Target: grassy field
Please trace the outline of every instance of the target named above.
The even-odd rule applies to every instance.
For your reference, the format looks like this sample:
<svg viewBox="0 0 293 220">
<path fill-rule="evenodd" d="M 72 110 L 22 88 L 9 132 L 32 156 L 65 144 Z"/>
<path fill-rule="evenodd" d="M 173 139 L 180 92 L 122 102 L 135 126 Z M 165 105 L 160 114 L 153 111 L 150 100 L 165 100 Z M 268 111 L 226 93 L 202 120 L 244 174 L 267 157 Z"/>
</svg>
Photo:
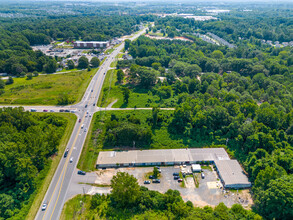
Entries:
<svg viewBox="0 0 293 220">
<path fill-rule="evenodd" d="M 177 136 L 173 135 L 168 132 L 168 126 L 172 118 L 173 111 L 166 111 L 160 110 L 159 116 L 164 119 L 162 123 L 157 127 L 153 128 L 148 124 L 147 119 L 152 117 L 152 110 L 126 110 L 124 111 L 101 111 L 94 114 L 92 123 L 78 164 L 78 168 L 87 171 L 95 170 L 95 166 L 98 155 L 101 150 L 112 150 L 115 148 L 104 148 L 103 142 L 105 135 L 105 121 L 109 120 L 112 114 L 119 118 L 124 120 L 128 118 L 132 115 L 140 119 L 141 126 L 148 127 L 152 129 L 152 142 L 149 147 L 143 149 L 166 149 L 175 148 L 198 147 L 202 147 L 212 145 L 207 142 L 197 142 L 182 135 Z"/>
<path fill-rule="evenodd" d="M 93 69 L 88 72 L 87 70 L 79 71 L 73 71 L 68 73 L 60 74 L 54 74 L 42 75 L 35 77 L 31 80 L 26 80 L 26 78 L 15 78 L 13 84 L 5 86 L 5 93 L 0 96 L 0 104 L 12 104 L 35 105 L 56 105 L 59 95 L 65 93 L 74 98 L 75 102 L 78 102 L 82 97 L 91 79 L 91 75 L 94 75 L 97 69 Z"/>
<path fill-rule="evenodd" d="M 71 220 L 80 219 L 88 219 L 84 217 L 86 216 L 86 210 L 89 210 L 90 200 L 91 196 L 87 195 L 78 195 L 66 202 L 63 208 L 60 219 L 62 220 L 66 220 L 71 219 Z"/>
<path fill-rule="evenodd" d="M 152 94 L 150 90 L 137 87 L 131 85 L 127 85 L 130 89 L 130 95 L 128 103 L 124 103 L 122 89 L 124 85 L 117 85 L 117 70 L 109 70 L 107 73 L 102 89 L 100 97 L 99 96 L 98 106 L 103 107 L 107 107 L 111 103 L 117 100 L 117 102 L 111 107 L 116 108 L 129 108 L 138 107 L 136 108 L 145 107 L 174 107 L 177 101 L 177 97 L 174 98 L 172 97 L 168 99 L 160 100 L 158 96 Z"/>
<path fill-rule="evenodd" d="M 77 117 L 73 114 L 67 113 L 53 113 L 59 115 L 67 119 L 68 123 L 63 136 L 60 142 L 60 144 L 58 148 L 59 154 L 51 160 L 51 164 L 49 168 L 45 177 L 42 183 L 38 189 L 31 196 L 29 204 L 31 204 L 28 214 L 26 217 L 26 219 L 30 220 L 34 219 L 41 205 L 43 199 L 52 179 L 60 161 L 63 155 L 63 153 L 66 147 L 73 130 Z M 38 114 L 49 114 L 47 113 L 35 113 Z"/>
</svg>

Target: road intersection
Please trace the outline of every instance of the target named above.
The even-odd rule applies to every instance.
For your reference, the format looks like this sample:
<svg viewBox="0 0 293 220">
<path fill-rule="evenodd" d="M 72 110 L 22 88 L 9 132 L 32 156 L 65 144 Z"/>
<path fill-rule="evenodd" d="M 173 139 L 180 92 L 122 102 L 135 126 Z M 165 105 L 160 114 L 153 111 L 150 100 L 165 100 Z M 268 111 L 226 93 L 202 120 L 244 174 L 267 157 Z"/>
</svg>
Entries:
<svg viewBox="0 0 293 220">
<path fill-rule="evenodd" d="M 72 176 L 77 171 L 76 167 L 85 141 L 92 118 L 89 116 L 102 109 L 96 106 L 107 71 L 110 69 L 110 65 L 118 54 L 124 47 L 124 43 L 122 43 L 110 54 L 93 77 L 81 101 L 74 105 L 64 107 L 48 106 L 24 106 L 25 111 L 33 108 L 39 111 L 47 110 L 57 112 L 61 109 L 70 111 L 75 113 L 81 121 L 77 120 L 71 136 L 67 146 L 69 150 L 67 157 L 63 157 L 60 162 L 44 198 L 42 202 L 47 204 L 46 210 L 42 211 L 40 207 L 35 219 L 40 220 L 55 220 L 60 218 L 60 215 L 65 202 L 66 194 L 67 194 Z M 146 29 L 143 30 L 128 39 L 133 40 L 145 32 Z M 70 158 L 72 158 L 72 162 L 70 162 Z"/>
<path fill-rule="evenodd" d="M 70 183 L 72 178 L 78 172 L 76 167 L 90 126 L 92 118 L 91 116 L 96 112 L 100 111 L 121 110 L 150 110 L 153 108 L 107 108 L 97 107 L 96 104 L 98 101 L 105 77 L 108 70 L 113 69 L 110 65 L 124 46 L 124 42 L 116 48 L 114 50 L 106 59 L 93 77 L 85 92 L 81 101 L 77 104 L 65 106 L 22 106 L 26 112 L 31 110 L 39 112 L 70 112 L 76 114 L 78 118 L 70 138 L 67 145 L 67 149 L 69 150 L 67 157 L 62 157 L 57 168 L 46 193 L 43 200 L 42 204 L 46 203 L 47 205 L 46 209 L 42 211 L 41 205 L 35 218 L 37 220 L 54 220 L 59 219 L 63 207 L 67 199 L 71 197 L 73 191 L 77 190 L 76 186 L 71 186 Z M 145 27 L 144 29 L 130 37 L 128 39 L 133 40 L 145 33 L 146 29 Z M 3 105 L 2 107 L 21 107 L 19 106 Z M 174 110 L 174 108 L 167 108 L 163 110 Z M 81 185 L 79 191 L 83 190 Z"/>
</svg>

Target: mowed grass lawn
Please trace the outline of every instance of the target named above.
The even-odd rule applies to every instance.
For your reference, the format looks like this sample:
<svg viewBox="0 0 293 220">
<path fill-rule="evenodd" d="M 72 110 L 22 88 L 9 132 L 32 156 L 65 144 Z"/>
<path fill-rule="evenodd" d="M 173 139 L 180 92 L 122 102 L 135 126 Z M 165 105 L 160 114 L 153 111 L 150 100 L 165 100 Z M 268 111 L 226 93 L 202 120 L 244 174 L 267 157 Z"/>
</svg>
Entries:
<svg viewBox="0 0 293 220">
<path fill-rule="evenodd" d="M 40 75 L 37 77 L 35 77 L 31 80 L 26 80 L 26 78 L 14 78 L 14 83 L 10 85 L 6 85 L 4 90 L 5 92 L 0 97 L 0 104 L 11 104 L 34 105 L 57 105 L 57 100 L 60 94 L 68 94 L 69 96 L 74 98 L 75 102 L 80 101 L 91 79 L 91 74 L 92 76 L 96 73 L 97 69 L 93 69 L 90 71 L 85 70 L 81 71 L 73 71 L 68 73 L 60 74 L 56 74 Z"/>
<path fill-rule="evenodd" d="M 113 102 L 117 100 L 117 102 L 111 107 L 116 108 L 132 108 L 137 107 L 135 108 L 154 107 L 174 107 L 177 101 L 177 97 L 172 97 L 168 99 L 162 100 L 156 95 L 152 94 L 151 90 L 141 88 L 138 86 L 130 85 L 126 85 L 130 88 L 130 95 L 128 103 L 124 102 L 122 89 L 125 85 L 121 85 L 117 84 L 117 70 L 109 70 L 107 73 L 98 102 L 98 106 L 102 107 L 106 107 Z"/>
<path fill-rule="evenodd" d="M 77 167 L 82 170 L 89 171 L 95 170 L 96 161 L 100 151 L 118 149 L 113 146 L 113 148 L 106 148 L 102 145 L 106 134 L 105 127 L 105 121 L 109 120 L 114 114 L 117 118 L 126 120 L 132 116 L 133 114 L 135 118 L 140 118 L 141 126 L 145 127 L 149 127 L 152 131 L 152 142 L 148 148 L 142 148 L 145 149 L 164 149 L 194 147 L 202 147 L 212 145 L 208 142 L 198 142 L 183 135 L 173 135 L 168 132 L 168 127 L 173 117 L 174 111 L 170 110 L 160 110 L 159 115 L 161 121 L 156 128 L 152 128 L 147 119 L 152 117 L 152 110 L 125 110 L 123 111 L 101 111 L 94 114 L 92 123 L 89 129 L 88 135 L 80 157 L 80 159 Z"/>
</svg>

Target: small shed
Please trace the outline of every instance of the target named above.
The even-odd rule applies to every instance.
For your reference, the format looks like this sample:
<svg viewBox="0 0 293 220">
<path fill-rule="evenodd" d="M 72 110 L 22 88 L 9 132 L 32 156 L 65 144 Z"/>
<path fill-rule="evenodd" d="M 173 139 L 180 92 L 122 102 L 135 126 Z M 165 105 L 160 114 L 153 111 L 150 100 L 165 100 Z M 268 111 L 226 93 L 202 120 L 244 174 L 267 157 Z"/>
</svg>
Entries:
<svg viewBox="0 0 293 220">
<path fill-rule="evenodd" d="M 192 172 L 201 172 L 201 168 L 200 164 L 192 164 Z"/>
</svg>

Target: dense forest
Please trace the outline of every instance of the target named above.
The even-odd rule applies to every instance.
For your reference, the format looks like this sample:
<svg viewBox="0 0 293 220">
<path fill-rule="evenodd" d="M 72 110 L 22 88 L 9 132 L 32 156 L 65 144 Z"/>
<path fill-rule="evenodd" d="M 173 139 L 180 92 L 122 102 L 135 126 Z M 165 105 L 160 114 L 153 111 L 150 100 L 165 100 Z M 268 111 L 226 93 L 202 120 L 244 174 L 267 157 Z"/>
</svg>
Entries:
<svg viewBox="0 0 293 220">
<path fill-rule="evenodd" d="M 293 41 L 293 21 L 290 10 L 285 10 L 263 9 L 264 10 L 256 9 L 258 10 L 246 11 L 235 11 L 228 14 L 219 15 L 219 20 L 212 20 L 204 22 L 196 21 L 193 19 L 188 19 L 180 17 L 170 17 L 170 16 L 162 18 L 156 20 L 156 29 L 165 31 L 168 34 L 172 33 L 178 36 L 183 33 L 204 33 L 211 32 L 223 38 L 231 43 L 233 43 L 241 45 L 241 41 L 246 40 L 266 40 L 284 42 L 288 42 Z"/>
<path fill-rule="evenodd" d="M 0 111 L 0 194 L 0 219 L 8 219 L 17 216 L 18 219 L 22 219 L 26 215 L 28 210 L 26 206 L 31 196 L 39 185 L 41 180 L 46 176 L 50 163 L 50 157 L 57 153 L 60 140 L 64 133 L 67 123 L 64 118 L 50 114 L 33 114 L 28 112 L 24 112 L 23 108 L 1 108 Z"/>
<path fill-rule="evenodd" d="M 9 20 L 0 22 L 0 35 L 1 39 L 0 44 L 0 72 L 6 72 L 6 73 L 18 76 L 22 76 L 29 72 L 35 72 L 33 71 L 50 73 L 55 72 L 57 67 L 57 60 L 54 58 L 46 56 L 41 51 L 33 51 L 30 46 L 35 45 L 49 44 L 52 40 L 67 40 L 69 41 L 82 39 L 86 41 L 95 40 L 100 41 L 107 40 L 129 34 L 138 29 L 137 25 L 144 21 L 152 18 L 152 16 L 123 16 L 114 15 L 110 16 L 90 16 L 92 17 L 80 16 L 76 17 L 72 16 L 58 16 L 50 18 L 46 17 L 41 19 L 32 18 Z"/>
<path fill-rule="evenodd" d="M 75 210 L 71 213 L 65 209 L 65 211 L 71 214 L 66 218 L 93 219 L 173 219 L 201 219 L 205 220 L 228 219 L 234 220 L 239 219 L 245 219 L 262 220 L 261 216 L 243 208 L 240 204 L 234 204 L 229 210 L 222 202 L 214 208 L 207 206 L 203 208 L 194 207 L 191 201 L 186 202 L 185 203 L 177 190 L 168 190 L 166 193 L 162 194 L 156 191 L 152 191 L 145 187 L 139 186 L 137 179 L 127 173 L 118 172 L 116 176 L 114 176 L 111 182 L 112 192 L 108 195 L 102 195 L 98 194 L 91 196 L 79 196 L 73 199 L 79 202 L 84 202 L 87 210 L 80 216 L 79 211 L 80 207 L 67 207 Z"/>
<path fill-rule="evenodd" d="M 185 42 L 177 40 L 153 40 L 146 37 L 140 37 L 139 39 L 126 45 L 129 52 L 135 59 L 130 61 L 122 61 L 118 62 L 118 68 L 129 67 L 129 76 L 125 80 L 128 84 L 120 85 L 132 89 L 133 84 L 147 88 L 155 95 L 161 97 L 159 105 L 165 102 L 176 108 L 169 125 L 170 134 L 183 136 L 199 142 L 214 144 L 227 144 L 228 148 L 237 159 L 243 163 L 249 175 L 250 180 L 254 182 L 253 192 L 256 211 L 266 218 L 289 219 L 293 216 L 292 210 L 293 206 L 292 200 L 293 144 L 292 128 L 293 124 L 292 93 L 293 55 L 291 47 L 275 48 L 266 48 L 258 47 L 258 49 L 246 48 L 241 46 L 236 49 L 229 49 L 225 47 L 208 44 L 197 39 L 193 42 Z M 157 76 L 165 76 L 165 82 L 155 81 Z M 173 99 L 172 103 L 165 101 Z M 163 67 L 161 72 L 159 67 Z"/>
</svg>

